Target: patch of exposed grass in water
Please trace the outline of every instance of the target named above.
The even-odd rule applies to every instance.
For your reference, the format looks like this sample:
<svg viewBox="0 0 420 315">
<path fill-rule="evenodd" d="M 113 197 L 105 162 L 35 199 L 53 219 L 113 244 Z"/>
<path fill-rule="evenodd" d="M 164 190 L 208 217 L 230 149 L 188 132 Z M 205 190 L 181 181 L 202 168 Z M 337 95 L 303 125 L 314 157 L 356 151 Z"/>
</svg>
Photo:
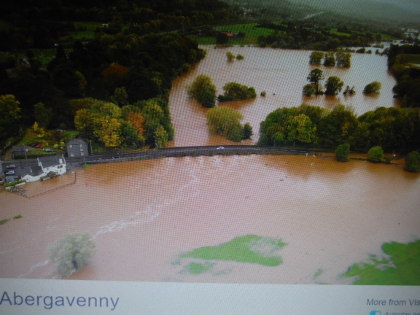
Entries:
<svg viewBox="0 0 420 315">
<path fill-rule="evenodd" d="M 0 220 L 0 225 L 2 225 L 8 222 L 10 219 L 4 219 Z"/>
<path fill-rule="evenodd" d="M 369 261 L 355 264 L 350 267 L 347 272 L 342 275 L 345 277 L 357 277 L 353 284 L 366 285 L 420 285 L 420 240 L 418 240 L 407 244 L 394 242 L 386 243 L 382 245 L 382 251 L 387 255 L 382 257 L 378 257 L 375 255 L 371 255 Z"/>
<path fill-rule="evenodd" d="M 275 253 L 286 245 L 282 240 L 267 237 L 263 237 L 255 235 L 246 235 L 235 238 L 228 242 L 215 246 L 202 247 L 182 255 L 181 258 L 193 258 L 207 260 L 216 260 L 242 262 L 258 264 L 266 266 L 279 266 L 282 262 L 281 257 L 275 255 Z"/>
<path fill-rule="evenodd" d="M 314 274 L 313 279 L 315 279 L 322 275 L 324 271 L 322 268 L 319 268 Z"/>
<path fill-rule="evenodd" d="M 186 268 L 184 268 L 181 272 L 182 273 L 194 274 L 196 275 L 204 273 L 210 270 L 214 265 L 214 263 L 208 263 L 210 262 L 202 263 L 197 263 L 193 262 L 184 267 Z"/>
</svg>

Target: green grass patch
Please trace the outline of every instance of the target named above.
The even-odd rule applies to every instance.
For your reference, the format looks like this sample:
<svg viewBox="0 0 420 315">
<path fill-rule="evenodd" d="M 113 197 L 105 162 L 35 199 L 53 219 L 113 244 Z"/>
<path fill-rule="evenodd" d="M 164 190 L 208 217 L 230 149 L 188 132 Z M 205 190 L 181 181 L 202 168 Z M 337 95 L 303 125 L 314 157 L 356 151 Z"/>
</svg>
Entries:
<svg viewBox="0 0 420 315">
<path fill-rule="evenodd" d="M 324 271 L 322 268 L 319 268 L 314 274 L 313 279 L 315 279 L 322 275 Z"/>
<path fill-rule="evenodd" d="M 181 258 L 194 258 L 208 260 L 216 260 L 242 262 L 258 264 L 266 266 L 278 266 L 283 262 L 280 256 L 273 255 L 287 244 L 278 239 L 263 237 L 255 235 L 246 235 L 235 238 L 228 242 L 215 246 L 202 247 L 182 255 Z"/>
<path fill-rule="evenodd" d="M 222 31 L 222 30 L 231 32 L 236 33 L 241 33 L 239 32 L 246 33 L 244 34 L 248 37 L 252 37 L 265 36 L 272 34 L 274 32 L 272 29 L 260 27 L 256 27 L 259 25 L 256 23 L 250 23 L 248 24 L 243 24 L 227 25 L 217 26 L 216 25 L 215 30 Z"/>
<path fill-rule="evenodd" d="M 182 273 L 193 274 L 195 275 L 202 274 L 210 270 L 214 265 L 214 263 L 197 263 L 193 262 L 189 264 L 180 272 Z"/>
<path fill-rule="evenodd" d="M 10 219 L 4 219 L 0 220 L 0 225 L 2 225 L 8 222 Z"/>
<path fill-rule="evenodd" d="M 341 32 L 336 29 L 337 28 L 333 28 L 329 30 L 330 33 L 334 35 L 345 37 L 349 37 L 352 35 L 349 33 Z"/>
<path fill-rule="evenodd" d="M 22 215 L 18 215 L 16 216 L 13 217 L 14 220 L 22 218 Z"/>
<path fill-rule="evenodd" d="M 22 183 L 24 183 L 27 181 L 23 180 L 18 180 L 8 183 L 4 184 L 4 187 L 12 187 Z"/>
<path fill-rule="evenodd" d="M 371 255 L 368 261 L 352 265 L 343 276 L 348 277 L 357 277 L 353 284 L 362 285 L 420 285 L 420 240 L 406 244 L 394 242 L 386 243 L 382 245 L 382 250 L 386 256 L 378 257 L 374 255 Z"/>
</svg>

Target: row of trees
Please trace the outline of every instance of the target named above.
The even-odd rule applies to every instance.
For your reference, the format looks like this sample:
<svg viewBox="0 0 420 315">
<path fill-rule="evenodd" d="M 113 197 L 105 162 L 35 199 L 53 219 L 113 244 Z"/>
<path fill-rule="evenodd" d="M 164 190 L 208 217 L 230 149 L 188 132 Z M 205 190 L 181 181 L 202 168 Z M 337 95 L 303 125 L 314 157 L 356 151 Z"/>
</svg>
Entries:
<svg viewBox="0 0 420 315">
<path fill-rule="evenodd" d="M 266 22 L 260 23 L 260 27 L 268 28 L 274 30 L 272 34 L 258 37 L 258 44 L 262 47 L 301 49 L 306 49 L 330 51 L 335 50 L 341 47 L 369 46 L 370 43 L 381 40 L 381 36 L 365 29 L 355 30 L 361 26 L 354 25 L 347 27 L 343 27 L 344 35 L 331 30 L 336 27 L 330 21 L 326 21 L 320 24 L 318 21 L 304 20 L 298 21 L 290 21 L 282 23 L 274 23 Z"/>
<path fill-rule="evenodd" d="M 320 81 L 324 80 L 324 76 L 322 70 L 316 68 L 311 71 L 306 79 L 311 83 L 307 84 L 303 87 L 303 93 L 305 96 L 320 95 L 337 95 L 343 89 L 344 83 L 341 79 L 336 76 L 330 76 L 327 80 L 324 86 L 325 90 L 321 87 Z M 377 81 L 373 81 L 365 86 L 363 93 L 366 94 L 379 94 L 381 87 L 381 83 Z M 351 87 L 347 85 L 343 93 L 345 95 L 354 95 L 356 92 L 354 86 L 350 88 Z"/>
<path fill-rule="evenodd" d="M 381 146 L 372 146 L 367 153 L 367 160 L 371 162 L 378 163 L 383 162 L 390 163 L 395 156 L 389 156 L 385 157 L 384 151 Z M 410 172 L 420 172 L 420 153 L 417 151 L 412 151 L 406 155 L 404 169 Z M 350 148 L 350 144 L 346 143 L 337 146 L 335 151 L 336 159 L 341 162 L 345 162 L 349 161 Z"/>
<path fill-rule="evenodd" d="M 335 53 L 333 52 L 328 52 L 326 53 L 318 51 L 313 51 L 310 56 L 309 64 L 314 65 L 318 65 L 322 64 L 325 66 L 334 66 L 348 68 L 351 66 L 351 53 L 339 51 Z"/>
<path fill-rule="evenodd" d="M 352 151 L 365 152 L 373 146 L 380 146 L 387 152 L 397 152 L 406 153 L 420 148 L 420 111 L 416 109 L 394 108 L 386 108 L 382 107 L 357 117 L 351 108 L 340 105 L 331 110 L 315 106 L 303 105 L 299 107 L 287 108 L 280 108 L 269 114 L 261 124 L 259 144 L 264 145 L 292 145 L 315 146 L 333 150 L 339 145 L 345 143 L 351 144 Z"/>
<path fill-rule="evenodd" d="M 391 70 L 398 83 L 394 86 L 393 91 L 395 93 L 396 97 L 402 100 L 402 106 L 407 107 L 420 107 L 420 70 L 417 65 L 420 59 L 420 46 L 399 46 L 391 45 L 388 55 L 388 68 Z"/>
<path fill-rule="evenodd" d="M 256 92 L 254 88 L 243 85 L 236 82 L 231 82 L 227 83 L 223 86 L 224 94 L 220 95 L 216 98 L 216 87 L 213 83 L 210 77 L 203 75 L 199 75 L 187 88 L 189 96 L 193 98 L 199 102 L 203 106 L 209 108 L 214 107 L 216 103 L 216 99 L 220 102 L 238 100 L 251 99 L 256 97 Z"/>
<path fill-rule="evenodd" d="M 83 36 L 90 24 L 82 22 L 97 22 L 96 35 L 105 34 L 113 35 L 124 32 L 132 34 L 143 35 L 178 30 L 186 32 L 193 27 L 204 24 L 209 25 L 219 23 L 228 23 L 237 18 L 234 10 L 225 3 L 218 0 L 191 0 L 187 1 L 175 0 L 147 1 L 143 0 L 127 1 L 122 0 L 108 1 L 89 1 L 85 2 L 64 0 L 40 2 L 36 4 L 36 11 L 33 4 L 29 4 L 23 0 L 18 0 L 7 4 L 5 3 L 0 4 L 0 9 L 5 26 L 0 30 L 3 40 L 0 44 L 0 50 L 16 50 L 34 48 L 51 48 L 53 44 L 67 37 L 72 37 L 74 32 L 78 32 Z"/>
<path fill-rule="evenodd" d="M 303 87 L 303 93 L 305 96 L 320 95 L 324 94 L 329 95 L 336 95 L 343 89 L 344 82 L 340 80 L 337 76 L 330 76 L 327 80 L 325 84 L 325 92 L 320 84 L 324 77 L 322 70 L 318 69 L 313 69 L 308 76 L 307 79 L 310 83 Z"/>
</svg>

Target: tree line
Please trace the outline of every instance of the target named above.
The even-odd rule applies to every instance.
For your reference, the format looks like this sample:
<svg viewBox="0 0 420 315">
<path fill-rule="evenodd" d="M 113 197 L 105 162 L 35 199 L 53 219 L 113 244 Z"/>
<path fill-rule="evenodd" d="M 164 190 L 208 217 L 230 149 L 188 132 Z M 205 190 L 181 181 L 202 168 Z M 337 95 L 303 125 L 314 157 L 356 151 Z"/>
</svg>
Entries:
<svg viewBox="0 0 420 315">
<path fill-rule="evenodd" d="M 403 46 L 391 45 L 388 54 L 388 68 L 390 69 L 398 83 L 394 86 L 393 91 L 396 97 L 402 100 L 402 107 L 420 107 L 420 69 L 418 65 L 420 62 L 420 46 Z"/>
<path fill-rule="evenodd" d="M 71 50 L 65 50 L 60 44 L 56 49 L 55 57 L 44 68 L 29 51 L 15 60 L 9 55 L 0 62 L 0 95 L 13 95 L 19 103 L 19 120 L 13 119 L 14 128 L 1 128 L 0 145 L 4 146 L 9 138 L 16 136 L 19 132 L 19 128 L 30 126 L 38 119 L 41 111 L 48 113 L 49 118 L 43 119 L 43 127 L 48 128 L 74 129 L 75 111 L 70 100 L 89 97 L 120 106 L 156 98 L 165 99 L 171 86 L 171 80 L 184 72 L 188 71 L 190 67 L 204 57 L 204 51 L 198 48 L 196 43 L 178 33 L 167 33 L 139 36 L 133 34 L 112 36 L 108 34 L 87 43 L 75 42 Z M 126 94 L 124 102 L 118 102 L 119 93 L 123 88 Z M 164 115 L 169 119 L 169 110 L 163 110 Z M 12 115 L 5 111 L 5 117 Z M 167 127 L 166 131 L 171 133 Z"/>
<path fill-rule="evenodd" d="M 325 83 L 325 91 L 323 87 L 320 82 L 325 79 L 324 75 L 322 70 L 317 68 L 312 70 L 307 77 L 307 80 L 311 83 L 304 85 L 302 94 L 309 97 L 313 95 L 323 95 L 323 94 L 332 96 L 336 95 L 343 89 L 344 83 L 339 77 L 335 76 L 330 76 Z M 381 83 L 377 81 L 373 81 L 365 86 L 363 92 L 365 94 L 379 94 L 381 87 Z M 351 96 L 356 93 L 354 86 L 350 88 L 348 84 L 342 94 Z"/>
<path fill-rule="evenodd" d="M 260 125 L 260 137 L 258 143 L 262 145 L 294 145 L 316 147 L 328 149 L 335 149 L 339 144 L 349 143 L 353 152 L 367 152 L 372 146 L 380 146 L 387 152 L 406 153 L 420 148 L 420 113 L 419 109 L 399 108 L 387 108 L 381 107 L 358 116 L 355 115 L 353 110 L 342 105 L 338 105 L 332 110 L 315 106 L 303 105 L 299 107 L 280 108 L 270 113 Z"/>
<path fill-rule="evenodd" d="M 340 67 L 347 68 L 351 67 L 351 54 L 347 52 L 340 51 L 333 53 L 335 52 L 326 52 L 326 53 L 318 51 L 313 51 L 310 56 L 309 64 L 314 65 L 318 65 L 322 64 L 325 66 L 335 66 Z"/>
<path fill-rule="evenodd" d="M 12 2 L 0 4 L 0 9 L 5 26 L 0 29 L 3 40 L 0 44 L 0 50 L 11 51 L 34 48 L 43 49 L 52 47 L 54 43 L 60 42 L 65 38 L 71 38 L 73 33 L 86 31 L 87 26 L 82 22 L 97 22 L 96 35 L 104 34 L 115 35 L 120 33 L 142 35 L 178 30 L 186 33 L 191 28 L 205 24 L 228 23 L 237 17 L 234 10 L 224 2 L 217 0 L 164 0 L 148 1 L 142 0 L 126 1 L 122 0 L 108 1 L 71 1 L 67 0 L 47 1 L 18 0 Z"/>
</svg>

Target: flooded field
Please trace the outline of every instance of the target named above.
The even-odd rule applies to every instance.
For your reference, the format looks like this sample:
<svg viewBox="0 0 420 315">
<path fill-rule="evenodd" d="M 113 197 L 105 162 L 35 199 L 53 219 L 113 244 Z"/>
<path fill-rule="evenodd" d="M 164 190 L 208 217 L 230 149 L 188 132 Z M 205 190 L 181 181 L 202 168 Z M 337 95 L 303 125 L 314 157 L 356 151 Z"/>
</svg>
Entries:
<svg viewBox="0 0 420 315">
<path fill-rule="evenodd" d="M 170 158 L 93 166 L 44 183 L 33 183 L 25 186 L 29 198 L 5 192 L 0 193 L 0 219 L 23 216 L 0 226 L 0 277 L 43 278 L 57 278 L 54 266 L 48 260 L 47 249 L 50 244 L 70 232 L 89 232 L 92 236 L 97 247 L 92 262 L 84 269 L 72 275 L 69 279 L 258 283 L 350 283 L 351 279 L 340 277 L 351 264 L 365 260 L 371 254 L 381 254 L 380 246 L 387 241 L 408 242 L 420 238 L 420 175 L 404 172 L 400 166 L 354 161 L 339 163 L 331 158 L 317 158 L 310 156 L 229 156 Z M 235 260 L 225 254 L 236 247 Z"/>
<path fill-rule="evenodd" d="M 298 106 L 304 103 L 325 107 L 331 109 L 338 104 L 345 104 L 353 107 L 358 115 L 381 106 L 390 107 L 397 105 L 397 101 L 393 97 L 392 89 L 396 82 L 387 69 L 387 57 L 383 56 L 364 54 L 353 54 L 351 68 L 347 69 L 332 67 L 317 66 L 324 72 L 325 78 L 324 83 L 329 76 L 338 76 L 347 85 L 355 87 L 356 95 L 346 97 L 341 94 L 336 96 L 324 96 L 302 97 L 302 87 L 309 82 L 306 79 L 311 70 L 317 67 L 308 64 L 311 51 L 275 49 L 251 47 L 234 47 L 223 49 L 215 49 L 211 47 L 204 47 L 207 51 L 206 57 L 190 72 L 174 81 L 170 96 L 170 107 L 172 119 L 175 129 L 175 139 L 172 145 L 177 146 L 215 145 L 232 143 L 219 136 L 209 135 L 207 128 L 205 115 L 207 110 L 193 100 L 189 99 L 187 93 L 187 86 L 200 74 L 206 74 L 212 79 L 217 88 L 217 93 L 222 95 L 224 84 L 233 81 L 255 87 L 258 96 L 262 90 L 268 92 L 266 97 L 258 97 L 254 100 L 227 102 L 222 106 L 230 106 L 241 112 L 244 116 L 243 123 L 250 122 L 254 131 L 253 141 L 245 142 L 250 144 L 258 140 L 259 125 L 265 118 L 267 114 L 280 107 L 287 107 Z M 381 93 L 376 96 L 365 96 L 362 92 L 365 86 L 372 81 L 380 81 L 382 85 Z M 228 62 L 226 56 L 227 51 L 243 55 L 245 59 Z"/>
</svg>

